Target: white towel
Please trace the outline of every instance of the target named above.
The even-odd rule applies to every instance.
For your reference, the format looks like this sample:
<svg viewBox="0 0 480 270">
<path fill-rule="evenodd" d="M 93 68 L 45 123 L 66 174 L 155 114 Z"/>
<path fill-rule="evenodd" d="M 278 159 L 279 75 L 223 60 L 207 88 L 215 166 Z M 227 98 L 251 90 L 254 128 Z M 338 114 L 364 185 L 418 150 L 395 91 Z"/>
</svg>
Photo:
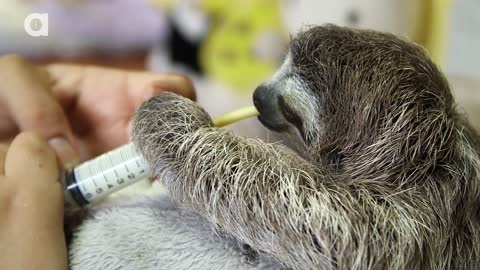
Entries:
<svg viewBox="0 0 480 270">
<path fill-rule="evenodd" d="M 69 246 L 70 270 L 93 270 L 97 269 L 108 270 L 139 269 L 145 270 L 162 269 L 174 270 L 187 269 L 191 270 L 200 269 L 216 270 L 225 269 L 263 269 L 283 269 L 281 265 L 266 255 L 245 251 L 238 242 L 215 231 L 203 218 L 189 210 L 180 208 L 174 204 L 166 193 L 163 192 L 154 199 L 146 198 L 121 204 L 109 204 L 97 207 L 92 210 L 91 216 L 75 229 L 73 238 Z"/>
</svg>

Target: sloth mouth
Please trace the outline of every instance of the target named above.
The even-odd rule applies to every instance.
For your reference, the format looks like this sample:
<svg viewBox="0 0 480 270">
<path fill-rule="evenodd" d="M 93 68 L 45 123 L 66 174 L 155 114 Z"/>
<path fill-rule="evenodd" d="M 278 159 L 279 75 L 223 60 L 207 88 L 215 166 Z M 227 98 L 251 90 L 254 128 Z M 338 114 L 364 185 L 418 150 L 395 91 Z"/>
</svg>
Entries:
<svg viewBox="0 0 480 270">
<path fill-rule="evenodd" d="M 289 128 L 297 128 L 303 138 L 304 134 L 303 127 L 303 122 L 301 117 L 286 103 L 282 96 L 278 96 L 278 106 L 279 110 L 276 110 L 273 114 L 263 114 L 261 113 L 258 117 L 259 120 L 264 126 L 273 131 L 280 132 L 284 132 L 289 130 Z"/>
<path fill-rule="evenodd" d="M 280 132 L 288 131 L 292 128 L 296 128 L 303 137 L 303 122 L 300 114 L 287 103 L 284 97 L 272 88 L 262 85 L 257 87 L 253 95 L 253 102 L 259 113 L 258 119 L 264 126 L 273 131 Z"/>
<path fill-rule="evenodd" d="M 274 121 L 273 121 L 267 117 L 263 116 L 265 115 L 260 114 L 258 117 L 258 120 L 266 127 L 271 130 L 278 132 L 282 132 L 287 130 L 288 128 L 288 127 L 285 123 Z"/>
</svg>

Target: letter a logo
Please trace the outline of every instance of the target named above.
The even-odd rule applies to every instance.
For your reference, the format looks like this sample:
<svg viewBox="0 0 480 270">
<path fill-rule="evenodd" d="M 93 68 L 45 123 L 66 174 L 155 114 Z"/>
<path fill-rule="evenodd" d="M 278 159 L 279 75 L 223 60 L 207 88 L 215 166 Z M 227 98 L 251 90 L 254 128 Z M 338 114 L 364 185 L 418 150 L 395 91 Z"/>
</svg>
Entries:
<svg viewBox="0 0 480 270">
<path fill-rule="evenodd" d="M 46 13 L 32 13 L 25 18 L 24 23 L 24 28 L 27 33 L 28 34 L 33 37 L 48 36 L 48 30 L 49 32 L 48 25 L 48 14 Z"/>
</svg>

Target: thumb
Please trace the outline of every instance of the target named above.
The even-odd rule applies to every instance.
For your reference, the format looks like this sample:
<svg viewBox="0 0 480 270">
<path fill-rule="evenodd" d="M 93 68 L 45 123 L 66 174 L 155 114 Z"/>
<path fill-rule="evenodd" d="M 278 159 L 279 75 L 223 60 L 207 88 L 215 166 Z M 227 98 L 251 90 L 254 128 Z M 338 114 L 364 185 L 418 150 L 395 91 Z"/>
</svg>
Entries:
<svg viewBox="0 0 480 270">
<path fill-rule="evenodd" d="M 34 133 L 27 132 L 23 132 L 16 137 L 11 144 L 7 152 L 5 159 L 5 176 L 13 177 L 21 181 L 28 181 L 32 179 L 44 179 L 51 182 L 51 184 L 59 181 L 59 170 L 55 154 L 45 141 L 44 139 Z"/>
<path fill-rule="evenodd" d="M 9 217 L 2 224 L 2 230 L 8 234 L 5 238 L 8 248 L 2 250 L 2 265 L 7 265 L 7 269 L 67 269 L 66 264 L 67 255 L 63 229 L 64 211 L 63 189 L 60 180 L 60 171 L 55 153 L 43 138 L 33 133 L 21 133 L 13 141 L 8 150 L 5 160 L 5 181 L 12 189 L 12 200 L 8 202 Z"/>
</svg>

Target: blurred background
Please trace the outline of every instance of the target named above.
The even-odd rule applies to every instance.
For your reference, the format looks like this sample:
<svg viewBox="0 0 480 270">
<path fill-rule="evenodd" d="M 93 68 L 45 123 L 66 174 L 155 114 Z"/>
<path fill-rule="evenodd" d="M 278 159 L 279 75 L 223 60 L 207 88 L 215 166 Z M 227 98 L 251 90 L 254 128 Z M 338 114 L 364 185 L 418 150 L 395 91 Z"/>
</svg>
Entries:
<svg viewBox="0 0 480 270">
<path fill-rule="evenodd" d="M 251 104 L 251 95 L 256 85 L 270 75 L 281 62 L 288 44 L 289 36 L 309 24 L 333 23 L 361 28 L 368 28 L 391 32 L 405 37 L 424 46 L 446 73 L 459 102 L 476 126 L 480 129 L 480 29 L 480 1 L 475 0 L 255 0 L 0 0 L 0 55 L 11 53 L 20 54 L 37 63 L 61 62 L 91 64 L 132 69 L 145 69 L 162 72 L 182 72 L 192 77 L 197 89 L 199 102 L 214 116 Z M 264 137 L 268 136 L 254 118 L 237 124 L 231 127 L 242 135 Z"/>
</svg>

